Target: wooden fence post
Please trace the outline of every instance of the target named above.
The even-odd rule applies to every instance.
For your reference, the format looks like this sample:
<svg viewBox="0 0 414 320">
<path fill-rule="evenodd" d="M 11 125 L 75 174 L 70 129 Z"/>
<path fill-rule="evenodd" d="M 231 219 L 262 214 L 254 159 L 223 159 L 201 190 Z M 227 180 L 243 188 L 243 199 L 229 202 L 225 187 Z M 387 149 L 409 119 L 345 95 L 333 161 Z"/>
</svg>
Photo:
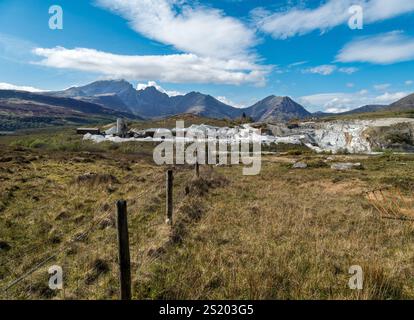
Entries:
<svg viewBox="0 0 414 320">
<path fill-rule="evenodd" d="M 199 169 L 198 154 L 198 149 L 196 149 L 195 152 L 196 161 L 195 164 L 195 174 L 198 179 L 199 176 Z"/>
<path fill-rule="evenodd" d="M 131 300 L 131 271 L 130 262 L 129 239 L 128 231 L 127 212 L 127 204 L 125 200 L 117 201 L 117 218 L 118 240 L 119 263 L 120 269 L 120 296 L 121 300 Z"/>
<path fill-rule="evenodd" d="M 172 226 L 173 222 L 173 172 L 172 170 L 168 170 L 166 174 L 166 223 Z"/>
<path fill-rule="evenodd" d="M 197 178 L 199 178 L 199 166 L 198 159 L 195 165 L 195 173 Z"/>
</svg>

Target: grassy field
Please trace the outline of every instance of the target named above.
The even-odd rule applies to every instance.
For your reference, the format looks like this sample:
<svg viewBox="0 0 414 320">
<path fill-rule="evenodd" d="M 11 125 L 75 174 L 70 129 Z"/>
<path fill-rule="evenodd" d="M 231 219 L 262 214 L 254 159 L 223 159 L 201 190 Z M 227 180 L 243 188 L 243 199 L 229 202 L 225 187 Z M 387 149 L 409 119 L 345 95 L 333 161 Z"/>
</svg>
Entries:
<svg viewBox="0 0 414 320">
<path fill-rule="evenodd" d="M 45 131 L 27 135 L 0 137 L 0 289 L 4 287 L 47 258 L 52 257 L 46 264 L 0 295 L 9 299 L 116 299 L 118 294 L 117 242 L 114 216 L 117 199 L 127 199 L 128 208 L 134 299 L 414 299 L 414 227 L 413 222 L 381 218 L 364 193 L 379 187 L 396 186 L 404 196 L 412 200 L 414 183 L 414 157 L 388 153 L 380 156 L 316 155 L 299 149 L 280 155 L 264 155 L 261 174 L 256 176 L 242 176 L 242 166 L 202 166 L 200 178 L 195 178 L 193 168 L 186 166 L 174 166 L 174 226 L 165 225 L 165 168 L 154 165 L 152 158 L 152 144 L 144 143 L 115 145 L 106 143 L 98 145 L 82 141 L 70 127 L 60 131 Z M 59 264 L 64 270 L 64 291 L 53 291 L 48 288 L 48 267 Z M 348 268 L 353 265 L 361 265 L 364 272 L 364 290 L 348 289 Z M 364 166 L 360 170 L 336 171 L 330 168 L 330 161 L 360 162 Z M 308 162 L 307 169 L 291 169 L 292 163 L 299 160 Z"/>
<path fill-rule="evenodd" d="M 349 114 L 341 115 L 331 115 L 320 118 L 319 121 L 323 121 L 346 120 L 368 120 L 372 119 L 391 118 L 414 118 L 414 110 L 408 110 L 406 111 L 380 111 L 364 113 Z"/>
</svg>

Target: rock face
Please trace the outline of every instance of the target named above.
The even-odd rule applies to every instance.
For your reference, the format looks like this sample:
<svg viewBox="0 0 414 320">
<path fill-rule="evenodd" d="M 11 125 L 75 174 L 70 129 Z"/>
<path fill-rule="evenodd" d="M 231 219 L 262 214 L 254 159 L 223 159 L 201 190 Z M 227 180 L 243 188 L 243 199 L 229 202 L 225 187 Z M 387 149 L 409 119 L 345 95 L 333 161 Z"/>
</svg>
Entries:
<svg viewBox="0 0 414 320">
<path fill-rule="evenodd" d="M 281 123 L 276 125 L 269 125 L 261 123 L 245 124 L 239 127 L 229 128 L 219 128 L 202 125 L 192 125 L 184 132 L 205 132 L 209 129 L 224 130 L 224 138 L 228 141 L 242 141 L 247 139 L 264 144 L 302 144 L 318 152 L 347 153 L 354 153 L 367 154 L 385 149 L 390 149 L 395 151 L 414 152 L 414 119 L 402 118 L 385 118 L 387 119 L 322 122 L 307 122 L 299 123 L 294 126 Z M 134 138 L 124 139 L 111 136 L 117 130 L 111 129 L 106 131 L 107 136 L 86 134 L 83 139 L 97 142 L 110 141 L 114 142 L 139 141 L 161 141 L 157 138 L 153 140 L 154 133 L 165 128 L 154 128 L 139 132 L 135 132 Z M 297 162 L 292 168 L 306 168 L 306 163 Z M 265 126 L 265 130 L 260 132 L 252 129 Z M 342 170 L 340 166 L 333 165 L 333 169 Z M 325 161 L 334 161 L 333 157 L 328 157 Z"/>
<path fill-rule="evenodd" d="M 414 151 L 414 119 L 402 118 L 386 118 L 388 119 L 366 120 L 332 121 L 333 122 L 309 122 L 301 123 L 294 129 L 282 124 L 269 126 L 275 136 L 280 137 L 288 137 L 293 141 L 297 139 L 310 148 L 318 152 L 326 151 L 336 153 L 340 152 L 359 153 L 370 153 L 379 149 L 384 149 L 388 148 L 403 151 Z"/>
<path fill-rule="evenodd" d="M 370 153 L 378 149 L 384 149 L 388 148 L 397 149 L 408 152 L 414 143 L 414 119 L 394 118 L 388 119 L 364 120 L 344 121 L 324 124 L 323 129 L 315 130 L 315 139 L 319 146 L 324 150 L 335 152 L 342 151 L 346 151 L 352 153 Z"/>
<path fill-rule="evenodd" d="M 358 123 L 328 123 L 321 126 L 321 128 L 316 129 L 313 134 L 310 135 L 311 139 L 324 151 L 333 151 L 331 152 L 346 151 L 352 153 L 367 153 L 371 151 L 370 142 L 364 137 L 364 132 L 366 129 L 365 125 Z"/>
</svg>

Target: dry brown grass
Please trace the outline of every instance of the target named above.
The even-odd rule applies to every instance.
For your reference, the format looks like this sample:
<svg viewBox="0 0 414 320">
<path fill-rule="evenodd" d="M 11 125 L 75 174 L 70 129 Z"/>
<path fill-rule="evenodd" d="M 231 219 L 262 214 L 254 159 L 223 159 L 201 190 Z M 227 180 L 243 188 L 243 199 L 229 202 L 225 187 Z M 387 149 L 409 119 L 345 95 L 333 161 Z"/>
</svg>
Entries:
<svg viewBox="0 0 414 320">
<path fill-rule="evenodd" d="M 115 201 L 122 198 L 128 200 L 128 206 L 134 299 L 170 299 L 388 299 L 414 298 L 413 264 L 414 250 L 414 226 L 412 222 L 377 218 L 374 208 L 364 196 L 364 192 L 379 187 L 405 185 L 414 182 L 414 158 L 408 157 L 390 161 L 379 157 L 358 159 L 366 169 L 338 172 L 326 167 L 312 167 L 302 170 L 291 170 L 291 164 L 297 157 L 265 157 L 260 176 L 243 176 L 239 166 L 219 167 L 201 166 L 201 176 L 196 180 L 192 167 L 174 167 L 174 225 L 172 229 L 165 225 L 165 168 L 155 166 L 141 155 L 114 153 L 97 153 L 55 152 L 9 149 L 4 146 L 0 171 L 0 286 L 4 286 L 50 254 L 64 248 L 52 262 L 64 266 L 65 278 L 65 291 L 52 293 L 47 287 L 47 265 L 14 287 L 2 297 L 26 299 L 116 299 L 118 289 L 116 235 L 114 217 Z M 349 267 L 356 264 L 363 267 L 365 278 L 363 291 L 356 291 L 348 289 Z M 404 197 L 411 197 L 412 191 L 403 188 Z M 313 160 L 320 163 L 321 156 L 315 156 Z"/>
<path fill-rule="evenodd" d="M 220 172 L 231 180 L 227 186 L 208 194 L 205 200 L 205 211 L 198 223 L 194 225 L 178 248 L 171 249 L 153 267 L 153 277 L 141 287 L 141 297 L 176 299 L 384 299 L 413 298 L 412 264 L 408 261 L 413 257 L 413 224 L 375 218 L 373 209 L 363 197 L 363 190 L 378 182 L 375 172 L 370 173 L 354 171 L 339 175 L 329 169 L 312 169 L 299 172 L 268 162 L 259 177 L 243 177 L 237 171 L 241 168 L 221 168 Z M 360 292 L 348 289 L 349 267 L 356 264 L 362 266 L 365 273 L 364 289 Z M 390 166 L 388 174 L 401 174 L 398 168 Z"/>
</svg>

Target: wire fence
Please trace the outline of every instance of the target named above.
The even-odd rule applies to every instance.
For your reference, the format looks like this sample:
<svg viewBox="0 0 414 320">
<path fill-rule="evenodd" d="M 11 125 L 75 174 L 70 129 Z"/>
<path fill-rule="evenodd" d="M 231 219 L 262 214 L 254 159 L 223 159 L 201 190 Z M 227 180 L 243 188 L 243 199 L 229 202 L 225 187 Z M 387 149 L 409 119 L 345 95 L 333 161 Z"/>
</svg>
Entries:
<svg viewBox="0 0 414 320">
<path fill-rule="evenodd" d="M 5 284 L 1 284 L 0 299 L 65 299 L 70 298 L 82 299 L 112 297 L 107 293 L 116 292 L 116 273 L 112 271 L 116 265 L 116 232 L 109 229 L 100 234 L 102 246 L 91 243 L 85 241 L 95 229 L 103 226 L 105 221 L 111 219 L 111 213 L 105 213 L 88 223 L 73 231 L 72 235 L 69 240 L 63 243 L 57 248 L 53 248 L 43 254 L 39 257 L 34 255 L 39 249 L 32 248 L 21 253 L 10 261 L 9 265 L 15 265 L 29 256 L 33 258 L 23 272 L 13 280 Z M 62 271 L 61 277 L 64 284 L 62 289 L 56 288 L 51 290 L 49 283 L 52 276 L 48 270 L 53 266 L 59 266 Z M 7 260 L 2 265 L 7 268 Z"/>
<path fill-rule="evenodd" d="M 81 225 L 72 231 L 68 239 L 57 246 L 53 246 L 42 244 L 30 244 L 11 257 L 0 262 L 3 274 L 8 274 L 6 280 L 0 279 L 0 300 L 11 300 L 16 299 L 20 300 L 63 299 L 101 299 L 118 299 L 120 287 L 119 280 L 119 270 L 117 232 L 115 226 L 115 204 L 113 210 L 104 213 Z M 160 259 L 159 255 L 152 256 L 138 247 L 141 239 L 131 231 L 130 240 L 132 267 L 139 269 L 143 264 L 150 265 Z M 146 224 L 147 229 L 157 231 L 157 229 L 166 225 L 166 215 L 155 217 L 152 222 Z M 148 197 L 153 193 L 148 189 L 136 195 L 135 200 L 139 200 Z M 183 199 L 174 202 L 174 208 L 180 207 Z M 133 283 L 137 281 L 137 272 L 132 272 Z M 55 286 L 62 280 L 62 287 Z M 160 186 L 153 186 L 155 191 Z M 142 212 L 143 217 L 149 213 Z M 61 274 L 55 270 L 61 270 Z"/>
</svg>

